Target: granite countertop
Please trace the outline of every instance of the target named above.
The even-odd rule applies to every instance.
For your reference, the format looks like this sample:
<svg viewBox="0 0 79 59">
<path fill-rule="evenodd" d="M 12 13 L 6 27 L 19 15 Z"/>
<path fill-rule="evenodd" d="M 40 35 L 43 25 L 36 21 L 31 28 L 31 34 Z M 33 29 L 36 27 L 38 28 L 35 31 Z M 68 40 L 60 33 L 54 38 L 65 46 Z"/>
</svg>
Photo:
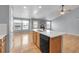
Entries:
<svg viewBox="0 0 79 59">
<path fill-rule="evenodd" d="M 38 32 L 49 37 L 54 37 L 62 35 L 64 35 L 66 33 L 54 31 L 48 30 L 42 31 L 39 29 L 33 29 L 33 31 Z"/>
<path fill-rule="evenodd" d="M 1 39 L 7 35 L 8 34 L 0 34 L 0 39 Z"/>
</svg>

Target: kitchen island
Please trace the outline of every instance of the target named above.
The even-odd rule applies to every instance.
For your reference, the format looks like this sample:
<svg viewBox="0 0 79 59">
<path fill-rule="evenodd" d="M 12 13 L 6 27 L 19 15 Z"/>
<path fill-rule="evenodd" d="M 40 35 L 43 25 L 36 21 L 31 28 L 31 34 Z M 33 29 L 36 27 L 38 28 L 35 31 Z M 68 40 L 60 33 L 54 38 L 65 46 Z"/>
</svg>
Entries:
<svg viewBox="0 0 79 59">
<path fill-rule="evenodd" d="M 73 52 L 76 53 L 79 52 L 79 34 L 75 34 L 75 33 L 65 33 L 65 32 L 49 31 L 49 30 L 46 30 L 46 31 L 41 31 L 39 29 L 35 29 L 33 30 L 34 40 L 35 40 L 34 42 L 35 42 L 35 43 L 39 49 L 41 50 L 41 52 L 44 52 L 44 53 L 71 53 Z M 35 39 L 37 39 L 35 40 Z M 36 36 L 35 36 L 36 35 Z M 37 41 L 36 41 L 37 40 Z"/>
<path fill-rule="evenodd" d="M 56 31 L 45 30 L 45 31 L 42 31 L 38 29 L 34 29 L 33 31 L 35 32 L 33 34 L 34 34 L 34 37 L 36 37 L 36 40 L 35 40 L 35 38 L 34 38 L 34 41 L 36 41 L 36 43 L 37 43 L 36 45 L 39 47 L 40 50 L 41 50 L 41 52 L 43 52 L 43 53 L 61 53 L 61 49 L 62 49 L 62 35 L 66 34 L 62 32 L 56 32 Z M 36 34 L 37 36 L 35 36 Z M 38 41 L 39 43 L 37 43 Z M 37 40 L 37 41 L 36 40 Z M 37 44 L 38 44 L 38 45 Z"/>
</svg>

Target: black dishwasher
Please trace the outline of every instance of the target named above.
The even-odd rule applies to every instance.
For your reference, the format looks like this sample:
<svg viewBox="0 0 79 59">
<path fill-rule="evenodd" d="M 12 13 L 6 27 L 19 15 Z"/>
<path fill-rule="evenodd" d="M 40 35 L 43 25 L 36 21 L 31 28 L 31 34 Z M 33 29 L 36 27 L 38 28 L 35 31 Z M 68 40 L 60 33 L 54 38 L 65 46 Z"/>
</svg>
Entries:
<svg viewBox="0 0 79 59">
<path fill-rule="evenodd" d="M 49 37 L 42 34 L 40 34 L 40 48 L 42 53 L 49 53 L 49 42 L 50 38 Z"/>
</svg>

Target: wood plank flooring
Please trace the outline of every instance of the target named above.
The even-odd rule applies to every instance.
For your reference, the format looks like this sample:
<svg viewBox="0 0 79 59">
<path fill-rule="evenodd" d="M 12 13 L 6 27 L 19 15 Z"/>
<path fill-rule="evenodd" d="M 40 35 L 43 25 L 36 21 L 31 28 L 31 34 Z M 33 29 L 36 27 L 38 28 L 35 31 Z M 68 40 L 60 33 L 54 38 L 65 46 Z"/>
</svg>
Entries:
<svg viewBox="0 0 79 59">
<path fill-rule="evenodd" d="M 30 33 L 14 33 L 14 36 L 13 37 L 15 38 L 13 39 L 13 44 L 14 45 L 13 48 L 11 49 L 12 53 L 41 53 L 40 49 L 37 48 L 36 45 L 32 42 L 33 40 L 31 31 Z M 27 34 L 29 35 L 29 42 L 28 45 L 22 45 L 22 37 L 21 37 L 22 35 L 27 35 Z M 16 46 L 16 45 L 18 45 Z M 17 47 L 17 46 L 19 46 Z"/>
<path fill-rule="evenodd" d="M 63 37 L 62 50 L 63 53 L 79 53 L 79 36 L 73 35 L 71 35 L 65 34 Z"/>
</svg>

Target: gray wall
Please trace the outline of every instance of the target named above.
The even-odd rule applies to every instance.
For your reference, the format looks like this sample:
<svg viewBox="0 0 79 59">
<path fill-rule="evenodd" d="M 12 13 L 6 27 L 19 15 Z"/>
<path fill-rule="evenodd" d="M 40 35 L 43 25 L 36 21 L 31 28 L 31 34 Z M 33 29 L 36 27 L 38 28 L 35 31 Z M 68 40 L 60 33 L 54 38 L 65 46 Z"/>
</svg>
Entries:
<svg viewBox="0 0 79 59">
<path fill-rule="evenodd" d="M 32 21 L 32 29 L 33 27 L 33 21 L 36 21 L 34 20 L 38 21 L 38 27 L 39 29 L 41 24 L 47 25 L 46 24 L 46 20 L 42 19 L 37 19 L 33 18 Z"/>
<path fill-rule="evenodd" d="M 0 5 L 0 24 L 3 23 L 1 24 L 5 23 L 8 24 L 9 22 L 9 6 L 7 5 Z"/>
<path fill-rule="evenodd" d="M 7 24 L 0 24 L 0 35 L 5 34 L 7 34 Z"/>
<path fill-rule="evenodd" d="M 6 52 L 8 52 L 9 48 L 9 5 L 0 5 L 0 24 L 7 24 L 7 35 L 8 33 L 7 42 L 7 46 L 6 44 L 7 48 L 6 46 Z"/>
<path fill-rule="evenodd" d="M 59 31 L 69 33 L 79 34 L 79 8 L 76 9 L 72 11 L 72 12 L 65 15 L 59 17 L 53 20 L 52 21 L 52 29 L 56 31 Z"/>
</svg>

